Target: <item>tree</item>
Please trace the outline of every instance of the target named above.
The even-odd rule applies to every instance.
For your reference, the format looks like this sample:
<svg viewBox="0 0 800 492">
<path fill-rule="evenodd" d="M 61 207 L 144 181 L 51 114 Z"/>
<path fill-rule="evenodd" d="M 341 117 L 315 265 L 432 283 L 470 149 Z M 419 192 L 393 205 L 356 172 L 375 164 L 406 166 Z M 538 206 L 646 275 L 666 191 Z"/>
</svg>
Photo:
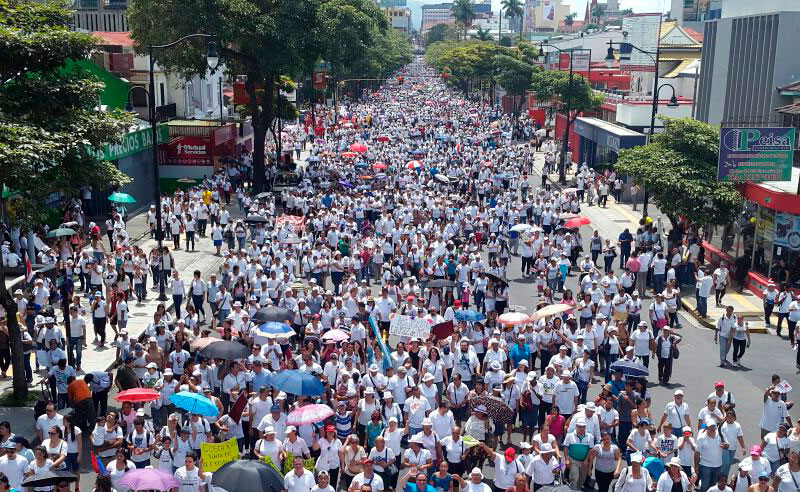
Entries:
<svg viewBox="0 0 800 492">
<path fill-rule="evenodd" d="M 482 41 L 491 41 L 492 37 L 489 31 L 481 28 L 479 28 L 475 34 L 471 35 L 472 38 Z"/>
<path fill-rule="evenodd" d="M 445 24 L 437 24 L 429 30 L 426 36 L 425 45 L 429 46 L 434 43 L 447 40 L 455 40 L 457 35 L 452 26 Z"/>
<path fill-rule="evenodd" d="M 499 44 L 504 47 L 510 47 L 513 45 L 513 41 L 511 37 L 504 34 L 500 40 Z"/>
<path fill-rule="evenodd" d="M 565 160 L 568 147 L 568 138 L 570 126 L 582 112 L 596 110 L 604 100 L 603 96 L 595 93 L 588 81 L 579 74 L 573 74 L 572 80 L 569 73 L 565 71 L 546 70 L 534 72 L 532 79 L 532 88 L 538 101 L 547 101 L 556 98 L 562 103 L 557 106 L 557 111 L 565 116 L 567 121 L 565 128 L 562 142 L 561 163 L 559 170 L 559 181 L 565 182 L 563 158 Z"/>
<path fill-rule="evenodd" d="M 531 83 L 534 70 L 534 66 L 528 63 L 518 56 L 514 56 L 503 54 L 499 54 L 495 56 L 495 64 L 497 72 L 496 78 L 498 83 L 512 96 L 518 101 L 514 109 L 514 114 L 517 118 L 525 100 L 525 94 L 531 87 Z"/>
<path fill-rule="evenodd" d="M 520 0 L 501 0 L 501 13 L 504 9 L 507 18 L 518 18 L 521 22 L 524 12 L 523 6 Z M 521 40 L 522 34 L 522 29 L 520 23 L 519 35 Z"/>
<path fill-rule="evenodd" d="M 742 197 L 733 183 L 717 181 L 718 151 L 720 135 L 720 126 L 705 123 L 689 118 L 672 118 L 657 116 L 665 123 L 664 131 L 653 136 L 650 144 L 620 151 L 616 167 L 621 173 L 629 175 L 646 188 L 653 203 L 676 225 L 680 216 L 688 217 L 697 224 L 708 225 L 726 224 L 734 221 L 742 206 Z"/>
<path fill-rule="evenodd" d="M 602 24 L 602 19 L 605 15 L 605 6 L 598 4 L 593 7 L 591 13 L 591 17 L 594 23 L 598 24 Z"/>
<path fill-rule="evenodd" d="M 466 39 L 467 28 L 470 27 L 475 17 L 475 12 L 472 4 L 470 0 L 455 0 L 450 10 L 453 12 L 456 22 L 462 25 L 464 34 L 463 38 Z"/>
<path fill-rule="evenodd" d="M 577 14 L 575 13 L 571 13 L 567 15 L 566 15 L 564 19 L 564 22 L 566 26 L 572 26 L 574 22 L 574 20 Z"/>
<path fill-rule="evenodd" d="M 191 5 L 191 15 L 187 15 L 187 5 L 177 0 L 132 0 L 128 14 L 137 51 L 141 52 L 150 44 L 162 44 L 192 33 L 204 33 L 214 35 L 220 48 L 221 59 L 230 75 L 246 75 L 245 87 L 254 135 L 253 182 L 256 191 L 263 188 L 265 165 L 264 145 L 266 134 L 280 111 L 278 87 L 282 76 L 294 77 L 309 72 L 316 62 L 324 59 L 332 65 L 331 74 L 335 77 L 349 70 L 388 27 L 388 20 L 372 0 L 211 0 Z M 157 57 L 159 65 L 188 77 L 206 74 L 204 43 L 190 40 L 179 48 L 158 52 Z"/>
<path fill-rule="evenodd" d="M 73 63 L 68 69 L 67 61 L 88 58 L 94 44 L 92 36 L 71 31 L 72 13 L 55 1 L 32 2 L 21 0 L 0 0 L 0 78 L 3 82 L 0 86 L 0 189 L 18 190 L 13 222 L 24 227 L 39 225 L 46 208 L 47 197 L 57 191 L 70 198 L 83 184 L 106 183 L 112 186 L 122 185 L 131 181 L 110 163 L 98 160 L 91 148 L 102 148 L 105 144 L 118 142 L 133 119 L 122 112 L 102 112 L 95 110 L 103 84 Z M 17 304 L 6 289 L 4 268 L 0 262 L 0 300 L 7 313 L 9 335 L 12 353 L 14 396 L 23 399 L 27 394 L 20 326 L 17 319 Z"/>
</svg>

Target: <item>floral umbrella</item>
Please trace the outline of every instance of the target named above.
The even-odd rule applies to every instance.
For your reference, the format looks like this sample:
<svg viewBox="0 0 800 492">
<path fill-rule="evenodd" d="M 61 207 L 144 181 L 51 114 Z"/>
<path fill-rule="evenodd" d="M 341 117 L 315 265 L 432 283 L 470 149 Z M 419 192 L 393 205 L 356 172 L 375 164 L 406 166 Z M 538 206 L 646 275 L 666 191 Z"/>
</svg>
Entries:
<svg viewBox="0 0 800 492">
<path fill-rule="evenodd" d="M 327 405 L 323 404 L 310 404 L 299 408 L 291 412 L 287 417 L 287 424 L 298 426 L 321 422 L 334 414 L 333 410 Z"/>
<path fill-rule="evenodd" d="M 502 399 L 489 395 L 476 397 L 470 400 L 470 410 L 473 411 L 481 406 L 485 406 L 487 415 L 496 423 L 505 423 L 512 422 L 514 416 L 514 412 Z"/>
</svg>

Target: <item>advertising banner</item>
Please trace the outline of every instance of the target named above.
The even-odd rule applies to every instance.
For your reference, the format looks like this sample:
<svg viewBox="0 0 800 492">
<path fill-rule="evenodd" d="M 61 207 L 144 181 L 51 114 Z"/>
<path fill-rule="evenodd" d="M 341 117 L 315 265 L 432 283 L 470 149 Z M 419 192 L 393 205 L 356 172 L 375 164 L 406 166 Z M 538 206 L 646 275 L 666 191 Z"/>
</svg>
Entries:
<svg viewBox="0 0 800 492">
<path fill-rule="evenodd" d="M 170 142 L 168 148 L 168 157 L 172 159 L 208 159 L 212 157 L 213 153 L 213 145 L 210 137 L 188 136 L 180 136 Z"/>
<path fill-rule="evenodd" d="M 720 140 L 718 168 L 718 181 L 738 182 L 790 181 L 795 141 L 795 127 L 782 127 L 734 128 L 722 128 Z"/>
<path fill-rule="evenodd" d="M 792 214 L 777 212 L 775 216 L 775 222 L 774 245 L 785 247 L 795 251 L 800 250 L 800 216 Z"/>
<path fill-rule="evenodd" d="M 620 69 L 641 72 L 654 72 L 654 57 L 640 51 L 641 50 L 655 54 L 658 49 L 661 20 L 661 14 L 655 13 L 644 13 L 627 16 L 623 19 L 622 32 L 627 34 L 619 48 L 620 52 Z M 635 46 L 640 50 L 631 48 Z"/>
</svg>

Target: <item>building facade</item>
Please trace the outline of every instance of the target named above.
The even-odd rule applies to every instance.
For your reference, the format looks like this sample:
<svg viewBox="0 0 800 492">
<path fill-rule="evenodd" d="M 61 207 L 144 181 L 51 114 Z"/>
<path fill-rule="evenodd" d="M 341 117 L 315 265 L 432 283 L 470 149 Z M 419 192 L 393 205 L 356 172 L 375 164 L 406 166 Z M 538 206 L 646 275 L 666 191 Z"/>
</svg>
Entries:
<svg viewBox="0 0 800 492">
<path fill-rule="evenodd" d="M 130 30 L 127 17 L 127 0 L 76 0 L 72 6 L 73 12 L 73 29 L 83 31 L 125 32 Z"/>
<path fill-rule="evenodd" d="M 390 23 L 392 28 L 398 31 L 406 33 L 410 33 L 412 28 L 411 13 L 411 9 L 404 7 L 388 7 L 381 9 L 387 17 Z"/>
</svg>

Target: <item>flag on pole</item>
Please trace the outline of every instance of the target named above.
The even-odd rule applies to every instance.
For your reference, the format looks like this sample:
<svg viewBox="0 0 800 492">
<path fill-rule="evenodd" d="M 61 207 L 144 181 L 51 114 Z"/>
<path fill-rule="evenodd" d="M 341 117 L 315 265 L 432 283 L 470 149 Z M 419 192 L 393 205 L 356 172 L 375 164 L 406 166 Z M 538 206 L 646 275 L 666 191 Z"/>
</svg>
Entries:
<svg viewBox="0 0 800 492">
<path fill-rule="evenodd" d="M 374 320 L 373 316 L 369 316 L 368 319 L 369 323 L 371 326 L 375 336 L 382 351 L 383 355 L 383 369 L 386 370 L 391 364 L 391 355 L 389 350 Z"/>
</svg>

